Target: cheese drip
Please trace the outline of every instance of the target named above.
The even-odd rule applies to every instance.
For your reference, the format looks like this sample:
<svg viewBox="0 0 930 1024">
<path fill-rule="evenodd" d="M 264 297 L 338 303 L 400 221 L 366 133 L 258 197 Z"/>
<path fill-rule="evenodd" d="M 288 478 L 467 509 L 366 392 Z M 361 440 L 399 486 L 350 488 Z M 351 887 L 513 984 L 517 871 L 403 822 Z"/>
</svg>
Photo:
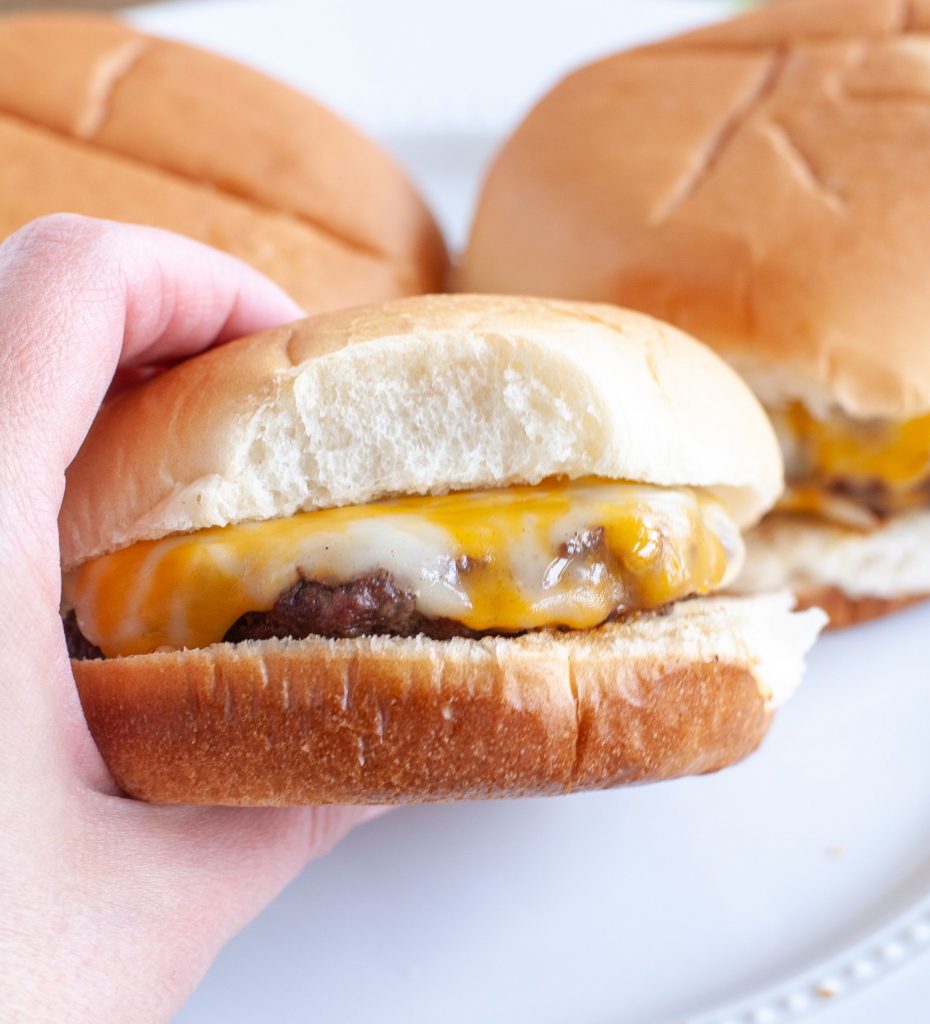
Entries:
<svg viewBox="0 0 930 1024">
<path fill-rule="evenodd" d="M 270 611 L 279 595 L 303 578 L 334 585 L 383 569 L 416 597 L 417 610 L 429 618 L 449 618 L 475 631 L 515 632 L 551 626 L 584 629 L 600 624 L 617 611 L 653 609 L 688 595 L 706 593 L 729 582 L 741 565 L 743 552 L 740 534 L 719 502 L 698 491 L 589 479 L 428 497 L 408 497 L 365 505 L 306 512 L 282 519 L 217 528 L 140 543 L 81 565 L 64 577 L 65 606 L 74 607 L 81 633 L 109 657 L 204 646 L 220 641 L 233 623 L 247 611 Z"/>
<path fill-rule="evenodd" d="M 802 405 L 797 403 L 770 413 L 784 451 L 789 485 L 777 508 L 782 511 L 813 514 L 851 527 L 868 528 L 879 525 L 882 517 L 930 504 L 930 415 L 900 422 L 876 420 L 858 421 L 837 414 L 827 419 L 817 419 Z"/>
</svg>

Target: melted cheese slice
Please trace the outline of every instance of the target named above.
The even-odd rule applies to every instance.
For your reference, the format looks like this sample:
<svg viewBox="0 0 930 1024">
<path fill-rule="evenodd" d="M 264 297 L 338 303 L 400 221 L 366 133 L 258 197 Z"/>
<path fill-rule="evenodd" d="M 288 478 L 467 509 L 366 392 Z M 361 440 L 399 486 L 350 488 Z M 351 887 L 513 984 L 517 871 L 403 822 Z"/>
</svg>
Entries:
<svg viewBox="0 0 930 1024">
<path fill-rule="evenodd" d="M 690 594 L 704 594 L 729 582 L 740 568 L 743 552 L 740 534 L 719 502 L 700 492 L 592 479 L 441 496 L 411 497 L 365 505 L 301 513 L 285 519 L 215 528 L 138 544 L 86 563 L 65 576 L 64 603 L 75 609 L 80 630 L 109 657 L 210 645 L 221 640 L 232 624 L 247 611 L 270 611 L 279 595 L 303 578 L 334 584 L 382 570 L 415 595 L 417 611 L 431 618 L 450 618 L 473 630 L 508 632 L 552 626 L 581 629 L 598 625 L 615 612 L 655 608 Z"/>
<path fill-rule="evenodd" d="M 858 484 L 878 481 L 893 489 L 906 490 L 930 478 L 930 415 L 902 422 L 884 421 L 856 421 L 838 416 L 825 420 L 816 419 L 799 403 L 770 414 L 788 454 L 789 476 L 838 480 Z"/>
</svg>

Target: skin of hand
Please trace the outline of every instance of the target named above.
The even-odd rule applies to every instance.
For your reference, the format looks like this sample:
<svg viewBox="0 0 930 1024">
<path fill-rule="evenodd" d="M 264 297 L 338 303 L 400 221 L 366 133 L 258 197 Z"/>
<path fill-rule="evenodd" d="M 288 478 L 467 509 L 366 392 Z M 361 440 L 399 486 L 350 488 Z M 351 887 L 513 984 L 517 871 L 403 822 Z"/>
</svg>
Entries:
<svg viewBox="0 0 930 1024">
<path fill-rule="evenodd" d="M 302 313 L 276 286 L 232 258 L 166 232 L 59 214 L 31 223 L 0 246 L 0 615 L 4 633 L 0 651 L 0 1019 L 21 1022 L 124 1022 L 169 1020 L 196 985 L 221 946 L 276 895 L 309 859 L 320 855 L 376 809 L 333 807 L 278 809 L 155 807 L 119 795 L 87 730 L 71 673 L 59 615 L 60 581 L 57 523 L 65 474 L 118 370 L 125 376 L 187 357 L 209 346 L 296 318 Z"/>
</svg>

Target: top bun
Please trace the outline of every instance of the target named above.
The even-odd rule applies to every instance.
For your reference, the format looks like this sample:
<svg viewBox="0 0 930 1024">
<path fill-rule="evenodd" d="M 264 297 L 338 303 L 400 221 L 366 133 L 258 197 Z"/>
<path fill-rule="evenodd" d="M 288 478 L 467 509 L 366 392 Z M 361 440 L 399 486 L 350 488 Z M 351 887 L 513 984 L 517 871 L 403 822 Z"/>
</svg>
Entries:
<svg viewBox="0 0 930 1024">
<path fill-rule="evenodd" d="M 910 418 L 930 410 L 930 2 L 918 0 L 782 0 L 729 22 L 594 63 L 569 76 L 542 100 L 507 143 L 487 177 L 463 269 L 462 286 L 470 290 L 511 291 L 620 302 L 674 322 L 717 349 L 743 371 L 765 401 L 776 404 L 800 398 L 816 412 L 836 406 L 852 416 Z"/>
<path fill-rule="evenodd" d="M 370 502 L 383 497 L 539 482 L 547 477 L 591 475 L 674 486 L 693 485 L 716 491 L 741 526 L 759 517 L 775 500 L 782 487 L 782 464 L 775 436 L 758 402 L 730 368 L 691 338 L 646 316 L 605 306 L 516 298 L 435 295 L 329 314 L 231 343 L 198 356 L 105 404 L 68 473 L 60 524 L 64 568 L 134 542 L 229 523 L 289 516 L 299 510 Z"/>
<path fill-rule="evenodd" d="M 92 14 L 11 15 L 0 22 L 0 238 L 40 215 L 62 211 L 150 224 L 173 230 L 229 251 L 269 275 L 311 312 L 441 288 L 446 267 L 445 250 L 432 218 L 404 174 L 380 148 L 319 104 L 282 84 L 234 62 L 188 46 L 146 36 L 117 21 Z"/>
</svg>

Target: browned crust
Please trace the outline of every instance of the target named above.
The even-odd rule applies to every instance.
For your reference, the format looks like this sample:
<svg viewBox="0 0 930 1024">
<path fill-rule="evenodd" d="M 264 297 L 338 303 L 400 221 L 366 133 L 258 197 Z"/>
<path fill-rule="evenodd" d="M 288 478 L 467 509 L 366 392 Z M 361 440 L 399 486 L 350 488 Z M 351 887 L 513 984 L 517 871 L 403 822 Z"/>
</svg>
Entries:
<svg viewBox="0 0 930 1024">
<path fill-rule="evenodd" d="M 715 771 L 750 754 L 761 741 L 772 718 L 750 669 L 720 660 L 663 662 L 653 657 L 618 658 L 616 648 L 555 640 L 549 643 L 398 640 L 379 638 L 354 641 L 270 641 L 73 665 L 89 727 L 115 780 L 130 795 L 156 803 L 275 805 L 322 803 L 393 803 L 562 793 Z"/>
<path fill-rule="evenodd" d="M 63 209 L 99 218 L 157 226 L 215 246 L 252 265 L 281 286 L 306 309 L 316 312 L 389 299 L 416 290 L 406 267 L 385 258 L 348 247 L 325 231 L 269 207 L 246 201 L 208 185 L 173 177 L 156 168 L 21 122 L 0 112 L 0 239 L 34 219 Z"/>
<path fill-rule="evenodd" d="M 905 0 L 793 0 L 759 5 L 745 16 L 583 66 L 545 95 L 502 147 L 485 180 L 456 284 L 461 289 L 616 302 L 675 324 L 734 360 L 779 399 L 802 396 L 838 405 L 854 416 L 909 419 L 930 409 L 930 347 L 923 342 L 928 315 L 927 192 L 918 186 L 930 141 L 926 81 L 928 61 L 919 41 L 928 15 Z"/>
<path fill-rule="evenodd" d="M 835 587 L 814 587 L 801 590 L 797 594 L 797 606 L 798 610 L 816 607 L 823 609 L 829 617 L 829 624 L 827 628 L 832 630 L 844 628 L 880 618 L 910 607 L 928 599 L 929 595 L 912 595 L 894 598 L 884 598 L 872 596 L 854 597 Z"/>
<path fill-rule="evenodd" d="M 308 310 L 319 311 L 443 288 L 447 264 L 444 243 L 429 210 L 404 172 L 384 150 L 316 101 L 248 67 L 200 49 L 142 34 L 114 19 L 82 13 L 47 12 L 0 17 L 0 238 L 37 216 L 63 211 L 149 224 L 183 233 L 243 258 L 282 285 Z"/>
</svg>

